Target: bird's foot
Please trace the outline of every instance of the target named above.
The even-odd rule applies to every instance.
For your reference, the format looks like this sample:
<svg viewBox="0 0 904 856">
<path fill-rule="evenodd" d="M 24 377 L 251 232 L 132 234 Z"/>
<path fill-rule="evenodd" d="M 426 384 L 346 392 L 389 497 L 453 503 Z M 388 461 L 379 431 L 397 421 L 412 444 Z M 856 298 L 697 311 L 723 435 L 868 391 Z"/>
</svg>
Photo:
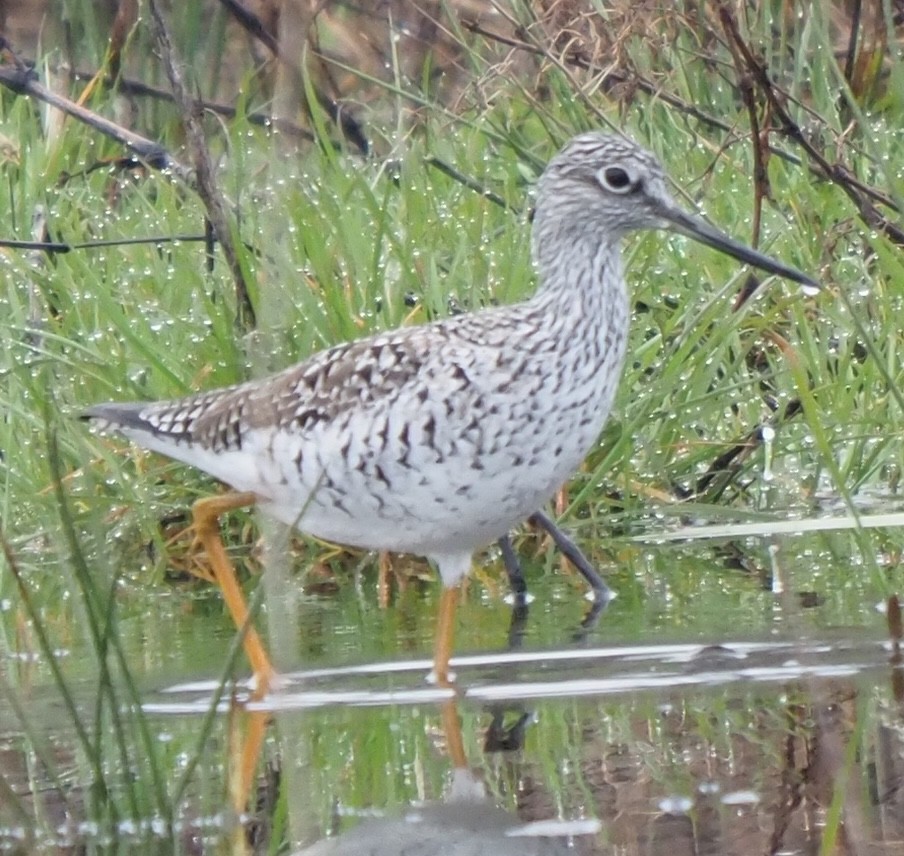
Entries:
<svg viewBox="0 0 904 856">
<path fill-rule="evenodd" d="M 197 532 L 195 525 L 191 523 L 164 541 L 169 565 L 181 572 L 186 573 L 212 585 L 216 585 L 216 576 L 209 562 L 204 548 L 204 544 Z"/>
</svg>

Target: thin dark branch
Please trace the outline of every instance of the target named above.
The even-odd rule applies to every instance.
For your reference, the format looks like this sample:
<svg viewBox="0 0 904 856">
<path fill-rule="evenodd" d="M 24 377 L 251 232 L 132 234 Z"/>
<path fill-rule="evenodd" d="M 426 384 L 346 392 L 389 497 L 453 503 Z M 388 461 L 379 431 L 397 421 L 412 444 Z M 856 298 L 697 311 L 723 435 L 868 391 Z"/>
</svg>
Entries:
<svg viewBox="0 0 904 856">
<path fill-rule="evenodd" d="M 254 38 L 260 41 L 278 60 L 286 65 L 301 81 L 305 74 L 305 70 L 294 57 L 287 56 L 281 49 L 278 39 L 268 31 L 260 19 L 236 0 L 220 0 L 220 2 L 243 28 Z M 360 122 L 346 110 L 333 98 L 312 82 L 312 88 L 319 104 L 331 119 L 341 130 L 346 139 L 356 146 L 362 154 L 367 155 L 370 151 L 370 143 Z M 289 4 L 284 4 L 280 14 L 292 14 Z M 311 107 L 302 90 L 302 100 L 306 109 L 310 112 Z M 319 56 L 320 51 L 313 51 Z"/>
<path fill-rule="evenodd" d="M 92 111 L 50 90 L 41 84 L 33 70 L 0 65 L 0 84 L 21 95 L 27 95 L 58 109 L 120 143 L 131 151 L 144 163 L 154 169 L 169 171 L 188 184 L 193 184 L 190 170 L 178 161 L 161 145 L 119 125 Z"/>
<path fill-rule="evenodd" d="M 733 130 L 730 124 L 667 92 L 639 75 L 632 75 L 609 70 L 603 76 L 601 89 L 610 90 L 618 85 L 626 85 L 652 96 L 685 114 L 721 131 L 728 132 Z M 464 19 L 460 22 L 465 29 L 494 41 L 542 57 L 549 57 L 548 52 L 541 46 L 499 34 L 485 28 L 479 22 Z M 564 56 L 564 62 L 586 71 L 602 70 L 580 49 L 569 49 Z"/>
<path fill-rule="evenodd" d="M 858 35 L 860 27 L 862 15 L 862 5 L 861 0 L 855 0 L 852 5 L 851 12 L 851 19 L 849 25 L 849 39 L 845 57 L 844 78 L 850 83 L 853 79 L 856 60 Z"/>
<path fill-rule="evenodd" d="M 809 159 L 806 167 L 814 174 L 837 184 L 854 201 L 862 218 L 870 227 L 879 229 L 896 243 L 904 245 L 904 229 L 886 218 L 875 208 L 876 203 L 898 213 L 898 207 L 890 195 L 861 181 L 843 164 L 829 162 L 806 138 L 799 126 L 791 118 L 782 101 L 787 95 L 776 88 L 762 64 L 755 59 L 746 44 L 745 63 L 755 83 L 764 88 L 766 97 L 773 114 L 780 122 L 784 133 L 805 150 Z M 734 130 L 728 123 L 667 92 L 639 75 L 631 75 L 620 72 L 607 71 L 601 84 L 605 90 L 621 83 L 645 93 L 712 128 L 726 132 Z M 544 47 L 499 34 L 487 29 L 475 21 L 464 19 L 461 24 L 465 29 L 504 45 L 540 56 L 548 57 L 549 53 Z M 562 61 L 587 71 L 600 70 L 581 50 L 565 51 Z M 768 148 L 769 153 L 797 166 L 803 165 L 802 159 L 771 144 Z M 737 27 L 726 4 L 720 2 L 719 11 L 730 15 L 736 38 L 740 39 Z"/>
<path fill-rule="evenodd" d="M 748 114 L 754 162 L 753 179 L 754 189 L 753 220 L 751 230 L 751 244 L 754 248 L 759 246 L 762 217 L 763 200 L 772 198 L 768 178 L 767 166 L 768 150 L 768 128 L 761 128 L 759 107 L 752 80 L 745 68 L 740 55 L 733 41 L 729 39 L 728 44 L 737 76 L 737 87 Z"/>
<path fill-rule="evenodd" d="M 255 314 L 246 279 L 234 238 L 233 221 L 229 208 L 218 186 L 212 161 L 197 113 L 197 105 L 188 93 L 179 69 L 167 26 L 156 0 L 149 3 L 156 39 L 160 46 L 163 61 L 176 101 L 180 108 L 188 145 L 194 162 L 197 179 L 197 190 L 221 246 L 235 284 L 237 307 L 236 324 L 242 330 L 252 329 L 255 325 Z"/>
<path fill-rule="evenodd" d="M 474 191 L 495 204 L 507 210 L 513 210 L 502 197 L 482 185 L 475 179 L 466 175 L 447 162 L 435 156 L 429 156 L 424 160 L 428 166 L 432 166 L 458 183 Z"/>
<path fill-rule="evenodd" d="M 172 92 L 133 79 L 122 77 L 115 79 L 107 75 L 101 79 L 102 86 L 113 88 L 125 95 L 136 97 L 147 97 L 170 103 L 176 103 Z M 273 128 L 283 133 L 302 138 L 312 143 L 316 139 L 310 131 L 289 120 L 275 117 L 267 113 L 257 112 L 241 114 L 243 118 L 251 124 L 262 127 Z M 204 111 L 231 119 L 240 115 L 235 107 L 217 102 L 199 99 L 196 103 Z M 82 70 L 75 70 L 70 72 L 72 79 L 78 81 L 90 81 L 96 79 L 96 74 Z M 52 64 L 51 69 L 56 70 Z"/>
<path fill-rule="evenodd" d="M 850 172 L 846 166 L 838 162 L 832 163 L 807 137 L 785 106 L 789 96 L 773 82 L 765 64 L 743 38 L 732 10 L 724 0 L 719 0 L 718 11 L 723 28 L 736 47 L 750 75 L 769 105 L 773 115 L 780 125 L 780 131 L 796 142 L 807 154 L 811 162 L 811 168 L 815 173 L 836 185 L 852 200 L 865 224 L 884 233 L 894 243 L 904 246 L 904 229 L 881 214 L 860 187 L 850 180 Z M 890 198 L 885 197 L 882 202 L 897 212 L 897 208 Z"/>
<path fill-rule="evenodd" d="M 69 252 L 74 248 L 70 244 L 59 242 L 16 240 L 12 239 L 0 239 L 0 247 L 15 249 L 39 251 L 53 253 L 65 253 Z"/>
<path fill-rule="evenodd" d="M 220 4 L 225 7 L 234 20 L 254 38 L 264 44 L 273 55 L 278 57 L 280 53 L 277 39 L 264 25 L 262 21 L 253 13 L 236 0 L 219 0 Z"/>
</svg>

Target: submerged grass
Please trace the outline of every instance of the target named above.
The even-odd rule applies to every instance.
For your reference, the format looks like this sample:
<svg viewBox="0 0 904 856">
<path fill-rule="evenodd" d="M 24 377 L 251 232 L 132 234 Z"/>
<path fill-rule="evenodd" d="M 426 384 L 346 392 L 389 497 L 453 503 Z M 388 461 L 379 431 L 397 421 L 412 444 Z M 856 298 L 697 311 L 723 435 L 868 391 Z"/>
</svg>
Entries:
<svg viewBox="0 0 904 856">
<path fill-rule="evenodd" d="M 212 489 L 200 474 L 87 432 L 72 416 L 101 399 L 160 399 L 260 376 L 336 342 L 481 306 L 523 299 L 534 290 L 529 255 L 529 185 L 561 143 L 579 129 L 608 125 L 626 130 L 659 154 L 689 207 L 697 202 L 723 230 L 819 277 L 825 289 L 812 297 L 774 280 L 737 313 L 730 308 L 747 275 L 733 260 L 665 235 L 635 237 L 625 249 L 634 309 L 629 358 L 614 412 L 597 448 L 570 485 L 566 517 L 599 561 L 621 546 L 600 546 L 601 532 L 629 532 L 678 515 L 701 519 L 752 514 L 809 515 L 897 492 L 902 472 L 901 246 L 882 218 L 900 227 L 904 187 L 900 52 L 889 46 L 869 88 L 846 73 L 827 46 L 838 36 L 827 5 L 816 4 L 799 17 L 784 3 L 757 4 L 742 27 L 805 134 L 839 171 L 830 181 L 767 104 L 767 89 L 748 95 L 718 16 L 721 4 L 676 4 L 670 12 L 594 11 L 566 23 L 561 2 L 541 21 L 540 4 L 514 3 L 510 12 L 522 27 L 505 43 L 477 34 L 468 15 L 450 3 L 438 38 L 454 47 L 455 61 L 437 70 L 394 49 L 385 82 L 377 65 L 341 56 L 334 68 L 353 72 L 377 155 L 367 159 L 339 145 L 329 119 L 315 111 L 314 143 L 297 150 L 242 118 L 208 125 L 211 148 L 221 156 L 219 181 L 235 207 L 259 325 L 251 332 L 237 331 L 234 289 L 222 259 L 194 241 L 83 249 L 48 257 L 7 250 L 0 304 L 0 511 L 8 557 L 0 575 L 0 645 L 7 656 L 1 687 L 50 781 L 62 778 L 20 699 L 34 677 L 12 665 L 20 654 L 39 659 L 38 681 L 54 686 L 78 735 L 81 785 L 92 789 L 97 818 L 158 817 L 171 826 L 197 767 L 218 771 L 207 736 L 219 733 L 213 713 L 177 747 L 161 747 L 141 711 L 142 687 L 131 674 L 121 614 L 139 612 L 150 579 L 162 577 L 167 550 L 160 518 Z M 12 237 L 27 238 L 35 209 L 46 209 L 52 235 L 69 243 L 202 233 L 204 210 L 194 194 L 167 174 L 91 168 L 122 150 L 72 121 L 47 126 L 36 103 L 0 92 L 0 132 L 14 144 L 5 166 L 0 214 Z M 219 6 L 209 27 L 186 8 L 172 28 L 212 99 L 237 76 L 250 96 L 262 79 L 235 62 L 236 44 Z M 898 534 L 861 534 L 836 549 L 854 554 L 823 572 L 832 593 L 846 589 L 851 564 L 861 575 L 851 597 L 879 599 L 900 583 Z M 174 149 L 179 142 L 178 117 L 163 103 L 132 99 L 139 126 Z M 76 30 L 90 34 L 75 65 L 99 64 L 105 41 L 91 4 L 76 4 Z M 128 75 L 152 84 L 162 80 L 141 24 L 127 52 Z M 755 181 L 747 97 L 762 124 L 776 123 L 766 174 Z M 672 594 L 689 602 L 707 586 L 689 574 L 672 580 Z M 641 580 L 670 571 L 636 556 L 626 564 Z M 91 99 L 99 113 L 114 109 L 114 95 L 101 89 Z M 166 639 L 161 650 L 141 652 L 156 668 L 166 665 Z M 330 556 L 326 548 L 308 543 L 304 564 Z M 851 197 L 851 187 L 873 189 L 866 206 Z M 776 433 L 767 445 L 757 432 L 769 422 Z M 743 450 L 713 471 L 713 464 L 734 447 Z M 502 35 L 506 24 L 500 17 L 484 30 Z M 90 658 L 60 658 L 69 645 Z M 91 683 L 89 702 L 71 683 Z M 13 799 L 19 821 L 31 811 Z"/>
</svg>

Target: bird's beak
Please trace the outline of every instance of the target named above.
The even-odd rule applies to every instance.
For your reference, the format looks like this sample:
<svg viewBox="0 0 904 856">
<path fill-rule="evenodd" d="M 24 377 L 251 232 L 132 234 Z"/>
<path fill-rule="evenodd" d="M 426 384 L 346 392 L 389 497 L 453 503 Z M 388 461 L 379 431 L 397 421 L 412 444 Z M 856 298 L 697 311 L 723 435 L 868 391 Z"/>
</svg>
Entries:
<svg viewBox="0 0 904 856">
<path fill-rule="evenodd" d="M 692 215 L 675 205 L 663 205 L 658 213 L 662 218 L 668 228 L 767 272 L 781 276 L 810 288 L 818 290 L 822 287 L 816 280 L 792 267 L 786 265 L 747 246 L 738 242 L 711 226 L 701 219 Z"/>
</svg>

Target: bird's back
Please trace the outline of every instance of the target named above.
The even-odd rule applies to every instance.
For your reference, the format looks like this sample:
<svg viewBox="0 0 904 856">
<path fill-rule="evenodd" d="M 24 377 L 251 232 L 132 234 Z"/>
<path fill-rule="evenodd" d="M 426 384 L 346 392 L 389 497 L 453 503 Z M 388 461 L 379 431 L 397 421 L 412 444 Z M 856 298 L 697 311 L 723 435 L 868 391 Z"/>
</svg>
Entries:
<svg viewBox="0 0 904 856">
<path fill-rule="evenodd" d="M 113 427 L 145 447 L 193 465 L 240 490 L 254 491 L 273 516 L 322 538 L 361 547 L 429 554 L 448 547 L 473 549 L 489 543 L 537 509 L 578 465 L 602 427 L 614 386 L 598 366 L 586 365 L 564 384 L 560 373 L 577 366 L 562 350 L 546 307 L 529 302 L 394 331 L 331 348 L 268 378 L 168 402 L 98 405 L 84 415 Z"/>
</svg>

